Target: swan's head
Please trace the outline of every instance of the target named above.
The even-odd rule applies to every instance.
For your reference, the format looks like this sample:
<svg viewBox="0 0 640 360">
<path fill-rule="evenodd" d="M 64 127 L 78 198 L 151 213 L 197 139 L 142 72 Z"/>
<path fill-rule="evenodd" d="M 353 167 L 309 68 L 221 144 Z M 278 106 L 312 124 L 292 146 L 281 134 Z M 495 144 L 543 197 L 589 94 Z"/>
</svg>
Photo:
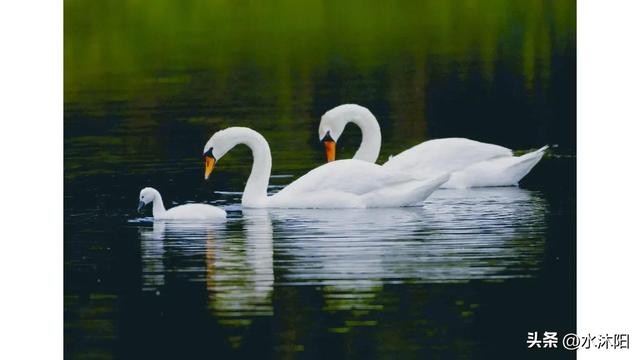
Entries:
<svg viewBox="0 0 640 360">
<path fill-rule="evenodd" d="M 141 212 L 144 207 L 148 204 L 153 202 L 155 199 L 157 193 L 159 193 L 155 189 L 148 187 L 146 187 L 140 191 L 138 208 L 138 212 Z"/>
<path fill-rule="evenodd" d="M 342 104 L 326 112 L 321 118 L 318 130 L 319 140 L 324 143 L 328 162 L 335 160 L 335 152 L 336 144 L 343 132 L 347 123 L 354 121 L 364 113 L 371 113 L 365 108 L 355 104 Z"/>
<path fill-rule="evenodd" d="M 320 124 L 318 129 L 319 139 L 325 146 L 327 161 L 330 162 L 335 160 L 335 156 L 336 142 L 342 134 L 347 123 L 345 119 L 345 114 L 343 108 L 346 105 L 341 105 L 326 112 L 321 118 Z"/>
<path fill-rule="evenodd" d="M 203 154 L 205 162 L 205 180 L 207 180 L 215 167 L 216 162 L 220 159 L 232 148 L 237 144 L 237 140 L 232 130 L 233 128 L 228 128 L 214 133 L 204 146 L 203 150 Z"/>
</svg>

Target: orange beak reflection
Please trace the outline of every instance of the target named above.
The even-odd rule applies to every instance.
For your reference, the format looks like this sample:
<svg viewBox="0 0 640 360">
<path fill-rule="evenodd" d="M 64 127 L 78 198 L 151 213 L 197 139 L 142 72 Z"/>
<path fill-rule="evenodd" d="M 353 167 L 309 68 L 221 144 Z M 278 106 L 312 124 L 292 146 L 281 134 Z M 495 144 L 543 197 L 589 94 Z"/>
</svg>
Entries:
<svg viewBox="0 0 640 360">
<path fill-rule="evenodd" d="M 330 162 L 335 160 L 335 149 L 336 145 L 335 141 L 331 140 L 325 140 L 324 143 L 326 151 L 327 158 L 327 162 Z"/>
<path fill-rule="evenodd" d="M 211 156 L 205 156 L 205 175 L 204 177 L 206 181 L 209 177 L 215 166 L 215 162 L 216 162 L 215 158 Z"/>
</svg>

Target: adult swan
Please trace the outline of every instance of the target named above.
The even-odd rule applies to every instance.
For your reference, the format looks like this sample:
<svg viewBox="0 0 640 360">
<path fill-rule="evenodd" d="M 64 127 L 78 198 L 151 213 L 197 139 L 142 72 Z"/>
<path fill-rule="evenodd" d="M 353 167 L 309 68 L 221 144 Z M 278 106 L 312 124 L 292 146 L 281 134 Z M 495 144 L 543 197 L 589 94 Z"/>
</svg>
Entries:
<svg viewBox="0 0 640 360">
<path fill-rule="evenodd" d="M 414 175 L 395 172 L 372 163 L 359 160 L 344 160 L 331 162 L 314 169 L 296 180 L 274 195 L 268 196 L 267 191 L 272 162 L 269 145 L 262 135 L 252 129 L 240 127 L 231 127 L 217 132 L 208 140 L 203 149 L 205 160 L 205 179 L 208 179 L 216 163 L 230 150 L 238 144 L 244 144 L 251 149 L 253 157 L 252 169 L 242 196 L 243 207 L 258 208 L 276 207 L 283 208 L 351 208 L 408 206 L 420 203 L 448 179 L 448 174 L 427 179 Z"/>
<path fill-rule="evenodd" d="M 518 157 L 514 156 L 511 149 L 500 146 L 462 138 L 442 138 L 423 142 L 389 159 L 382 167 L 390 170 L 408 172 L 424 176 L 430 173 L 451 173 L 450 179 L 441 187 L 448 188 L 459 188 L 497 186 L 515 186 L 539 162 L 548 146 Z M 322 116 L 319 128 L 319 139 L 325 143 L 328 162 L 335 160 L 335 145 L 348 122 L 355 123 L 362 131 L 362 141 L 359 148 L 353 158 L 369 162 L 375 162 L 379 155 L 381 144 L 381 133 L 379 125 L 375 117 L 367 108 L 353 104 L 343 104 L 328 111 Z"/>
</svg>

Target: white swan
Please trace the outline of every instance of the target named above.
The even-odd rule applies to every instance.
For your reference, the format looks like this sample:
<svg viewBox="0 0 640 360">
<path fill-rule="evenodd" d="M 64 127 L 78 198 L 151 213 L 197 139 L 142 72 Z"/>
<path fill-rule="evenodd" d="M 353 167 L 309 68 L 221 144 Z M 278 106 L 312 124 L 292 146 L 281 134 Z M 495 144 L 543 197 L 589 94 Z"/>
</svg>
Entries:
<svg viewBox="0 0 640 360">
<path fill-rule="evenodd" d="M 450 179 L 441 187 L 446 188 L 461 188 L 491 186 L 515 186 L 539 162 L 548 146 L 518 157 L 514 156 L 511 149 L 500 146 L 462 138 L 444 138 L 426 141 L 412 147 L 389 159 L 383 166 L 389 170 L 410 172 L 416 174 L 427 174 L 435 172 L 451 173 Z M 328 161 L 335 160 L 335 145 L 348 122 L 354 123 L 362 130 L 362 141 L 353 158 L 369 162 L 375 162 L 379 155 L 381 144 L 381 133 L 379 125 L 375 117 L 367 108 L 353 104 L 343 104 L 328 111 L 322 116 L 319 128 L 319 139 L 325 143 Z"/>
<path fill-rule="evenodd" d="M 336 161 L 319 166 L 296 180 L 274 195 L 268 197 L 267 190 L 272 163 L 269 145 L 262 135 L 248 128 L 238 127 L 231 127 L 215 133 L 204 146 L 205 168 L 205 179 L 208 179 L 216 163 L 230 150 L 238 144 L 248 145 L 253 155 L 253 163 L 251 173 L 245 187 L 242 198 L 242 206 L 253 208 L 351 208 L 407 206 L 417 204 L 425 199 L 442 184 L 448 180 L 448 175 L 441 175 L 427 179 L 400 172 L 391 171 L 373 163 L 357 160 L 348 160 Z"/>
<path fill-rule="evenodd" d="M 147 187 L 140 191 L 138 209 L 139 213 L 148 203 L 153 203 L 153 215 L 154 219 L 163 220 L 201 220 L 226 219 L 226 212 L 222 209 L 211 205 L 203 204 L 188 204 L 177 206 L 167 210 L 165 208 L 160 194 L 155 188 Z"/>
</svg>

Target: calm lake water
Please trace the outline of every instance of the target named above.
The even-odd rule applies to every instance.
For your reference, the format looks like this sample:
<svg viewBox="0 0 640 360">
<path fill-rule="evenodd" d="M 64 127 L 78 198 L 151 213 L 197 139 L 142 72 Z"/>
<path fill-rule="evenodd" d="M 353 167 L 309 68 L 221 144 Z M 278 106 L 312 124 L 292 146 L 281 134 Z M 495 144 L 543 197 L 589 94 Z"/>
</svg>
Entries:
<svg viewBox="0 0 640 360">
<path fill-rule="evenodd" d="M 575 330 L 575 3 L 571 1 L 425 1 L 405 3 L 357 1 L 277 1 L 266 5 L 242 2 L 158 1 L 152 2 L 66 0 L 65 5 L 65 176 L 64 203 L 65 355 L 69 358 L 404 358 L 574 358 L 576 354 L 562 350 L 527 350 L 527 331 L 556 331 L 561 335 Z M 354 210 L 243 210 L 238 203 L 252 163 L 248 149 L 236 148 L 218 163 L 209 183 L 203 181 L 202 146 L 215 131 L 228 126 L 248 126 L 262 133 L 270 144 L 274 162 L 271 193 L 324 162 L 324 151 L 316 136 L 320 116 L 334 106 L 351 101 L 366 106 L 379 118 L 383 134 L 382 160 L 426 139 L 461 136 L 511 147 L 519 153 L 550 143 L 551 151 L 517 187 L 436 191 L 422 207 Z M 153 222 L 148 211 L 137 215 L 138 192 L 147 185 L 159 189 L 167 206 L 200 201 L 224 207 L 230 216 L 226 223 Z M 350 125 L 338 144 L 338 158 L 351 157 L 360 142 L 359 130 Z"/>
</svg>

